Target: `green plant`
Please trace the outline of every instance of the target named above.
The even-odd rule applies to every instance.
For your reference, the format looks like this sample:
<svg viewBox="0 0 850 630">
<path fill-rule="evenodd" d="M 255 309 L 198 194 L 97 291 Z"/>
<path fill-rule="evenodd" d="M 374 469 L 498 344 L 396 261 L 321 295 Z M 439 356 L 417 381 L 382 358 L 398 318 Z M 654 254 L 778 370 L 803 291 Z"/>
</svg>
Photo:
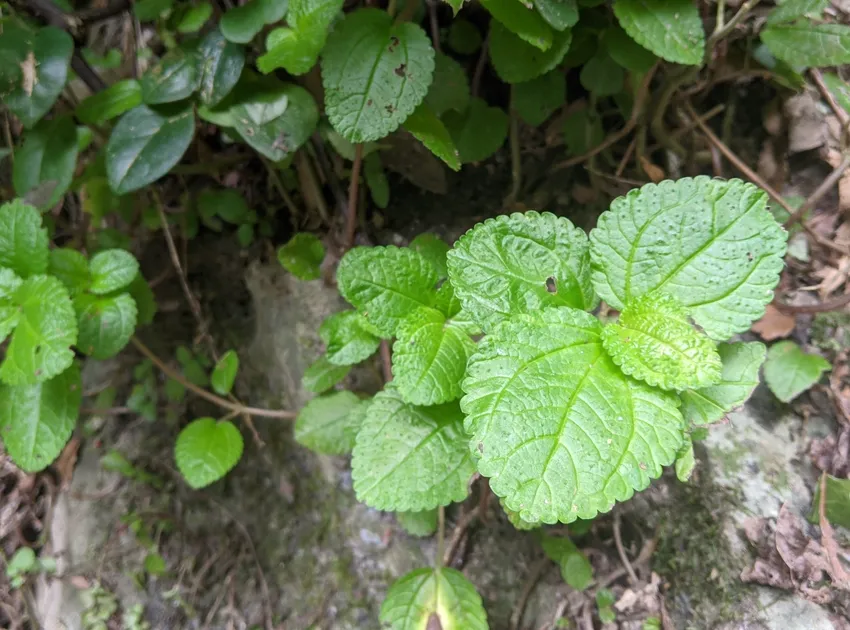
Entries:
<svg viewBox="0 0 850 630">
<path fill-rule="evenodd" d="M 19 588 L 25 584 L 28 575 L 36 574 L 41 572 L 48 573 L 52 573 L 56 571 L 56 563 L 54 559 L 50 557 L 44 558 L 38 558 L 30 547 L 20 547 L 7 562 L 6 571 L 6 576 L 9 580 L 12 588 Z"/>
</svg>

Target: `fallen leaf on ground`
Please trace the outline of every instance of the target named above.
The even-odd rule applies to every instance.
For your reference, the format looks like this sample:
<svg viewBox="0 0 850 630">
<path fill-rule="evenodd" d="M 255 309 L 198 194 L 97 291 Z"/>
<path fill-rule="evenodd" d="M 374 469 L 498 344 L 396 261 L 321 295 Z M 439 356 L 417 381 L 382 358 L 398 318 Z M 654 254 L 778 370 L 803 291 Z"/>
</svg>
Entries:
<svg viewBox="0 0 850 630">
<path fill-rule="evenodd" d="M 653 183 L 657 183 L 665 179 L 665 173 L 662 168 L 654 164 L 647 158 L 645 156 L 641 156 L 640 160 L 641 166 L 643 170 Z"/>
<path fill-rule="evenodd" d="M 794 329 L 796 322 L 796 317 L 780 311 L 772 305 L 768 305 L 766 309 L 763 317 L 752 325 L 751 330 L 759 335 L 765 340 L 769 341 L 787 337 Z"/>
</svg>

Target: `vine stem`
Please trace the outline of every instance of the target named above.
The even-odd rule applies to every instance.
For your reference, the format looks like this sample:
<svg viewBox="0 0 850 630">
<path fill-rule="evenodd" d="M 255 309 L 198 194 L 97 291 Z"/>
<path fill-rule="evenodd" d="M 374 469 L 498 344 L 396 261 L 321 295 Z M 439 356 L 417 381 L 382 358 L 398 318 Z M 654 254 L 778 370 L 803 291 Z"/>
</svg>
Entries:
<svg viewBox="0 0 850 630">
<path fill-rule="evenodd" d="M 237 414 L 247 414 L 262 417 L 292 420 L 298 415 L 294 412 L 287 410 L 273 410 L 246 406 L 239 403 L 232 402 L 216 395 L 190 382 L 182 375 L 168 366 L 151 350 L 140 340 L 134 335 L 130 340 L 133 345 L 163 373 L 200 397 L 222 408 Z"/>
<path fill-rule="evenodd" d="M 443 555 L 444 557 L 445 532 L 445 507 L 441 505 L 438 509 L 438 521 L 437 544 L 437 549 L 435 561 L 435 568 L 438 570 L 442 568 L 444 564 Z"/>
<path fill-rule="evenodd" d="M 349 189 L 349 195 L 346 220 L 345 251 L 353 248 L 357 223 L 357 202 L 358 198 L 360 173 L 362 164 L 363 148 L 363 144 L 357 144 L 355 148 L 355 158 L 353 164 Z"/>
</svg>

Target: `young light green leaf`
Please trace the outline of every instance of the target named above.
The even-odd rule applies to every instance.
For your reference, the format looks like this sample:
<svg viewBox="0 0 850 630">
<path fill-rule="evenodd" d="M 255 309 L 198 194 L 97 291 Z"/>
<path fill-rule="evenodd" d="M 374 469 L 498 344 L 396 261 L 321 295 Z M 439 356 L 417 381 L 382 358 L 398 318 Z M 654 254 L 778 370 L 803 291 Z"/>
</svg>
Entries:
<svg viewBox="0 0 850 630">
<path fill-rule="evenodd" d="M 442 238 L 431 233 L 423 233 L 416 236 L 409 244 L 409 248 L 421 255 L 433 265 L 437 273 L 438 279 L 448 278 L 447 257 L 450 247 Z"/>
<path fill-rule="evenodd" d="M 267 73 L 281 67 L 295 75 L 305 74 L 315 65 L 320 53 L 326 42 L 329 27 L 343 7 L 343 0 L 291 0 L 287 17 L 288 27 L 276 29 L 269 33 L 266 42 L 267 53 L 258 58 L 257 65 L 261 72 Z"/>
<path fill-rule="evenodd" d="M 350 303 L 357 308 L 363 317 L 385 338 L 392 337 L 401 321 L 420 306 L 431 306 L 438 277 L 433 265 L 421 255 L 409 249 L 388 246 L 384 247 L 355 247 L 344 255 L 337 270 L 337 279 L 341 295 Z"/>
<path fill-rule="evenodd" d="M 140 272 L 130 284 L 126 290 L 136 303 L 138 313 L 137 317 L 139 325 L 144 325 L 152 323 L 157 307 L 155 297 L 149 285 Z"/>
<path fill-rule="evenodd" d="M 77 346 L 83 353 L 96 359 L 106 359 L 115 356 L 126 346 L 135 330 L 137 319 L 137 307 L 132 297 L 126 293 L 105 297 L 83 293 L 74 297 L 74 307 L 77 314 L 78 330 Z"/>
<path fill-rule="evenodd" d="M 468 495 L 468 483 L 475 470 L 463 431 L 463 417 L 457 403 L 428 407 L 420 407 L 404 403 L 396 388 L 390 387 L 374 396 L 356 440 L 352 462 L 352 475 L 355 492 L 359 500 L 376 509 L 391 511 L 421 511 L 463 500 Z"/>
<path fill-rule="evenodd" d="M 45 273 L 48 266 L 48 241 L 47 230 L 42 227 L 41 215 L 35 208 L 19 200 L 15 199 L 0 206 L 0 266 L 10 269 L 23 278 L 33 275 Z"/>
<path fill-rule="evenodd" d="M 90 260 L 89 267 L 91 278 L 90 290 L 96 294 L 103 295 L 123 288 L 130 284 L 139 272 L 139 263 L 131 253 L 122 249 L 110 249 L 97 252 Z"/>
<path fill-rule="evenodd" d="M 243 453 L 243 439 L 238 429 L 230 421 L 218 421 L 209 417 L 193 420 L 178 435 L 175 445 L 175 460 L 178 468 L 189 486 L 196 490 L 209 485 L 225 476 L 238 462 Z"/>
<path fill-rule="evenodd" d="M 746 402 L 759 381 L 759 370 L 765 359 L 766 349 L 764 345 L 758 342 L 744 343 L 719 343 L 717 349 L 722 362 L 721 381 L 712 386 L 695 390 L 686 390 L 680 394 L 682 405 L 681 410 L 688 425 L 706 425 L 719 421 L 729 412 Z"/>
<path fill-rule="evenodd" d="M 437 528 L 438 509 L 413 512 L 396 512 L 396 518 L 398 523 L 409 535 L 420 537 L 425 537 L 433 535 Z"/>
<path fill-rule="evenodd" d="M 210 381 L 213 388 L 220 395 L 225 396 L 229 394 L 232 388 L 239 369 L 239 358 L 237 353 L 233 350 L 228 350 L 218 361 L 212 373 Z"/>
<path fill-rule="evenodd" d="M 830 3 L 829 0 L 786 0 L 770 11 L 766 20 L 768 25 L 773 25 L 796 20 L 797 18 L 805 16 L 819 17 Z"/>
<path fill-rule="evenodd" d="M 366 416 L 371 401 L 360 399 L 350 391 L 339 391 L 315 398 L 306 404 L 298 415 L 294 430 L 295 440 L 315 452 L 334 455 L 349 453 L 354 447 L 357 434 Z"/>
<path fill-rule="evenodd" d="M 675 471 L 678 480 L 684 483 L 689 480 L 696 466 L 696 462 L 693 443 L 688 436 L 678 454 L 675 463 Z"/>
<path fill-rule="evenodd" d="M 176 107 L 153 109 L 142 104 L 123 115 L 113 130 L 106 147 L 106 168 L 109 185 L 116 194 L 125 194 L 146 186 L 168 173 L 180 160 L 191 142 L 194 132 L 194 119 L 192 107 L 188 105 Z"/>
<path fill-rule="evenodd" d="M 325 110 L 333 127 L 346 139 L 356 143 L 377 140 L 395 131 L 423 100 L 431 84 L 434 67 L 434 53 L 429 39 L 420 27 L 409 22 L 395 24 L 386 12 L 376 9 L 361 9 L 348 14 L 330 35 L 322 54 L 322 76 L 325 93 Z"/>
<path fill-rule="evenodd" d="M 608 53 L 613 60 L 628 71 L 639 74 L 643 74 L 649 71 L 655 63 L 657 59 L 656 55 L 637 43 L 618 25 L 614 24 L 604 32 L 603 41 Z"/>
<path fill-rule="evenodd" d="M 44 469 L 58 457 L 73 432 L 78 417 L 82 394 L 82 386 L 79 367 L 70 363 L 66 369 L 49 380 L 36 384 L 16 386 L 0 385 L 0 433 L 5 449 L 17 466 L 26 472 L 33 473 Z"/>
<path fill-rule="evenodd" d="M 529 81 L 513 84 L 511 88 L 511 107 L 527 124 L 538 127 L 566 103 L 566 79 L 563 72 L 554 70 Z"/>
<path fill-rule="evenodd" d="M 534 5 L 537 10 L 550 26 L 558 31 L 562 31 L 573 26 L 578 22 L 579 18 L 578 6 L 576 0 L 534 0 Z"/>
<path fill-rule="evenodd" d="M 145 73 L 140 79 L 140 83 L 143 101 L 149 105 L 163 104 L 182 100 L 192 95 L 199 87 L 200 76 L 198 71 L 199 65 L 199 57 L 197 51 L 193 48 L 180 47 L 171 50 L 161 59 L 159 63 Z"/>
<path fill-rule="evenodd" d="M 825 359 L 817 355 L 805 353 L 794 341 L 782 341 L 771 346 L 767 354 L 767 358 L 764 364 L 764 374 L 765 382 L 777 398 L 784 402 L 789 402 L 818 382 L 823 373 L 832 368 L 831 364 Z"/>
<path fill-rule="evenodd" d="M 227 11 L 221 19 L 219 26 L 224 37 L 233 43 L 248 44 L 260 30 L 267 24 L 271 24 L 280 21 L 286 13 L 288 4 L 285 0 L 249 0 L 248 2 Z"/>
<path fill-rule="evenodd" d="M 602 325 L 590 313 L 562 307 L 545 309 L 536 314 L 515 316 L 484 338 L 468 363 L 462 402 L 472 452 L 476 455 L 478 471 L 490 479 L 490 489 L 527 522 L 555 523 L 592 518 L 647 487 L 674 460 L 683 440 L 683 424 L 676 397 L 627 377 L 610 361 L 601 344 Z"/>
<path fill-rule="evenodd" d="M 392 361 L 393 382 L 404 402 L 419 405 L 432 405 L 446 403 L 457 399 L 463 394 L 460 386 L 469 356 L 475 351 L 475 343 L 463 329 L 452 325 L 441 312 L 431 308 L 421 308 L 408 315 L 401 323 L 396 333 L 397 339 L 394 343 Z"/>
<path fill-rule="evenodd" d="M 16 193 L 22 197 L 41 185 L 50 185 L 52 190 L 48 197 L 38 204 L 40 208 L 46 210 L 54 206 L 63 196 L 70 186 L 76 166 L 78 153 L 76 126 L 71 116 L 60 116 L 40 122 L 26 134 L 23 146 L 16 154 L 13 171 L 13 182 Z"/>
<path fill-rule="evenodd" d="M 623 90 L 625 76 L 622 68 L 612 57 L 603 52 L 595 55 L 583 66 L 580 75 L 580 81 L 582 86 L 597 97 L 614 96 Z"/>
<path fill-rule="evenodd" d="M 335 365 L 354 365 L 366 359 L 376 351 L 380 344 L 380 339 L 367 330 L 368 325 L 359 313 L 350 310 L 333 314 L 322 323 L 319 329 L 319 334 L 326 345 L 326 355 L 329 362 Z"/>
<path fill-rule="evenodd" d="M 0 267 L 0 342 L 4 341 L 7 337 L 17 325 L 20 320 L 20 311 L 15 301 L 15 296 L 18 289 L 23 282 L 12 270 Z"/>
<path fill-rule="evenodd" d="M 475 53 L 480 49 L 483 39 L 481 33 L 477 27 L 469 21 L 462 19 L 454 19 L 451 23 L 448 34 L 447 42 L 450 48 L 461 55 L 471 55 Z"/>
<path fill-rule="evenodd" d="M 618 322 L 608 324 L 603 331 L 602 340 L 605 350 L 624 373 L 662 389 L 681 390 L 688 388 L 702 388 L 717 384 L 721 377 L 721 359 L 712 340 L 694 328 L 688 321 L 688 311 L 672 297 L 663 293 L 654 293 L 638 297 L 628 304 L 621 314 Z"/>
<path fill-rule="evenodd" d="M 312 233 L 296 233 L 287 243 L 278 249 L 277 256 L 280 263 L 285 269 L 301 280 L 315 280 L 321 276 L 320 266 L 325 256 L 325 248 L 320 239 Z"/>
<path fill-rule="evenodd" d="M 593 568 L 586 557 L 568 537 L 555 537 L 544 534 L 541 539 L 541 545 L 547 557 L 559 565 L 563 580 L 571 587 L 579 591 L 584 590 L 593 581 Z"/>
<path fill-rule="evenodd" d="M 460 170 L 460 155 L 449 132 L 438 116 L 423 103 L 404 121 L 403 127 L 421 142 L 435 155 L 448 165 L 454 171 Z"/>
<path fill-rule="evenodd" d="M 624 30 L 640 45 L 668 61 L 688 65 L 699 65 L 703 62 L 705 39 L 702 21 L 697 7 L 693 0 L 617 0 L 614 7 L 614 12 Z"/>
<path fill-rule="evenodd" d="M 372 199 L 376 206 L 383 209 L 388 206 L 390 197 L 390 191 L 389 182 L 383 168 L 383 165 L 378 153 L 368 153 L 363 159 L 363 175 L 370 192 Z"/>
<path fill-rule="evenodd" d="M 306 369 L 303 375 L 302 382 L 305 389 L 314 393 L 320 394 L 326 391 L 344 379 L 347 375 L 351 368 L 350 366 L 340 366 L 330 363 L 325 355 L 323 355 Z"/>
<path fill-rule="evenodd" d="M 481 4 L 485 7 L 492 16 L 521 39 L 530 44 L 541 51 L 546 51 L 552 46 L 553 38 L 553 33 L 552 29 L 539 13 L 535 12 L 531 7 L 515 0 L 481 0 Z"/>
<path fill-rule="evenodd" d="M 445 112 L 443 121 L 453 140 L 459 154 L 461 162 L 466 163 L 482 161 L 488 158 L 501 148 L 507 136 L 509 119 L 506 113 L 498 107 L 491 107 L 482 99 L 476 97 L 471 100 L 468 108 L 462 113 L 454 111 Z"/>
<path fill-rule="evenodd" d="M 80 121 L 90 125 L 99 126 L 135 107 L 142 104 L 142 93 L 140 83 L 134 79 L 127 79 L 116 82 L 104 90 L 88 97 L 77 106 L 75 114 Z"/>
<path fill-rule="evenodd" d="M 208 1 L 203 1 L 198 4 L 190 7 L 182 16 L 177 24 L 176 28 L 179 33 L 194 33 L 200 30 L 211 16 L 213 11 L 212 5 Z"/>
<path fill-rule="evenodd" d="M 392 584 L 381 607 L 380 622 L 388 630 L 430 630 L 437 627 L 446 630 L 488 630 L 487 617 L 480 597 L 473 586 L 461 572 L 444 567 L 439 569 L 423 568 L 412 571 Z"/>
<path fill-rule="evenodd" d="M 774 56 L 795 68 L 804 67 L 812 67 L 835 66 L 850 63 L 850 26 L 830 23 L 818 24 L 807 21 L 802 21 L 788 24 L 784 23 L 770 26 L 761 32 L 761 39 Z"/>
<path fill-rule="evenodd" d="M 434 307 L 446 317 L 452 320 L 452 325 L 460 327 L 469 335 L 480 335 L 482 332 L 479 326 L 470 319 L 467 313 L 462 311 L 462 305 L 459 299 L 455 296 L 454 289 L 450 281 L 446 280 L 438 289 L 434 304 Z"/>
<path fill-rule="evenodd" d="M 497 324 L 519 313 L 533 313 L 547 306 L 567 306 L 587 310 L 593 309 L 598 301 L 592 289 L 588 240 L 584 233 L 565 218 L 546 213 L 531 212 L 499 216 L 479 224 L 460 238 L 448 255 L 448 271 L 452 285 L 465 310 L 487 331 L 492 331 Z"/>
<path fill-rule="evenodd" d="M 494 20 L 490 25 L 490 40 L 489 53 L 496 73 L 507 83 L 519 83 L 529 81 L 554 69 L 563 59 L 569 49 L 572 39 L 571 30 L 555 32 L 551 46 L 544 52 L 525 42 L 499 22 Z"/>
<path fill-rule="evenodd" d="M 225 39 L 219 29 L 213 29 L 201 41 L 198 47 L 197 53 L 199 61 L 199 95 L 201 102 L 212 108 L 222 101 L 235 87 L 242 73 L 245 61 L 245 53 L 243 47 Z"/>
<path fill-rule="evenodd" d="M 77 342 L 77 327 L 75 314 L 68 291 L 60 281 L 54 277 L 37 275 L 26 279 L 15 292 L 13 299 L 20 312 L 19 320 L 6 351 L 5 359 L 0 367 L 0 381 L 8 385 L 27 385 L 48 380 L 64 371 L 73 361 L 74 354 L 70 346 Z"/>
<path fill-rule="evenodd" d="M 601 297 L 614 308 L 621 310 L 635 298 L 655 291 L 668 293 L 689 309 L 694 320 L 714 339 L 722 340 L 749 329 L 752 322 L 760 317 L 771 299 L 782 268 L 787 235 L 766 208 L 767 195 L 755 186 L 738 180 L 723 181 L 702 176 L 646 185 L 612 202 L 610 211 L 603 213 L 590 235 L 594 286 Z"/>
<path fill-rule="evenodd" d="M 825 483 L 826 489 L 824 504 L 824 510 L 826 518 L 831 524 L 850 529 L 850 479 L 840 479 L 827 474 Z M 812 503 L 812 512 L 809 519 L 816 524 L 820 520 L 819 516 L 821 484 L 817 482 Z"/>
<path fill-rule="evenodd" d="M 456 60 L 442 53 L 437 52 L 435 56 L 435 65 L 433 81 L 426 95 L 424 102 L 436 115 L 440 116 L 451 109 L 462 113 L 466 108 L 470 98 L 470 90 L 465 70 Z"/>
</svg>

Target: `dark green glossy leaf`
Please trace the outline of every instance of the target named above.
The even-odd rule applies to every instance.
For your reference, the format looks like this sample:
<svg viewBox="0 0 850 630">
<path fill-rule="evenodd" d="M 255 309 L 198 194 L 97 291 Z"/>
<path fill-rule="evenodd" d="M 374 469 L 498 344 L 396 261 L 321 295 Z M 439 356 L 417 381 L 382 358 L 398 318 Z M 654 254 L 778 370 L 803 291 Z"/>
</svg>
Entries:
<svg viewBox="0 0 850 630">
<path fill-rule="evenodd" d="M 200 69 L 200 84 L 199 95 L 201 102 L 211 107 L 221 102 L 233 89 L 241 76 L 245 61 L 244 47 L 226 40 L 219 30 L 215 29 L 206 35 L 199 45 L 198 50 Z"/>
</svg>

